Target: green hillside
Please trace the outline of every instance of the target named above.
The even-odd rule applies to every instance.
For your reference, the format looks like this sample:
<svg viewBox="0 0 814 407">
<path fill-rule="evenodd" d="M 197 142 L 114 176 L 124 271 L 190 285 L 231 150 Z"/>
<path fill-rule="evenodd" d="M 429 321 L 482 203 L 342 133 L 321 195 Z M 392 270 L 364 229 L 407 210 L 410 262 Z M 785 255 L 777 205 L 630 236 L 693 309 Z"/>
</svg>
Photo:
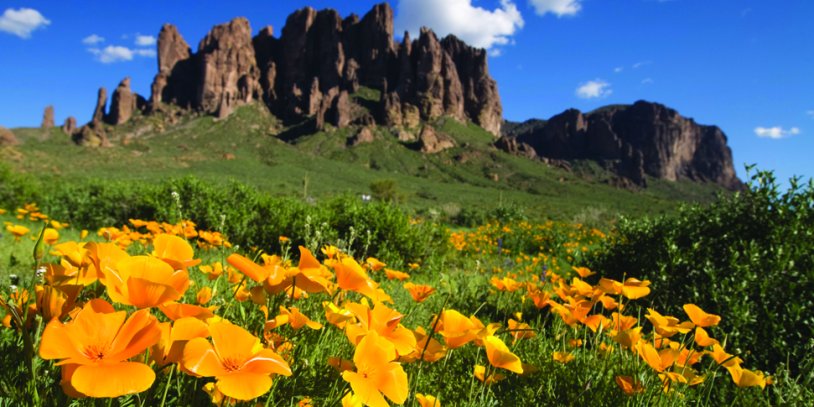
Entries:
<svg viewBox="0 0 814 407">
<path fill-rule="evenodd" d="M 350 147 L 347 139 L 358 132 L 358 128 L 330 129 L 309 134 L 309 122 L 287 127 L 258 104 L 238 108 L 229 118 L 222 120 L 178 111 L 164 114 L 136 117 L 125 125 L 105 128 L 112 147 L 90 148 L 77 146 L 59 128 L 46 132 L 36 128 L 14 129 L 20 145 L 5 148 L 1 160 L 17 171 L 35 176 L 44 182 L 79 183 L 89 179 L 131 180 L 148 182 L 190 175 L 218 184 L 236 180 L 256 187 L 273 195 L 292 195 L 318 199 L 339 194 L 370 194 L 372 183 L 382 186 L 404 206 L 422 211 L 433 211 L 452 219 L 462 211 L 486 211 L 500 207 L 519 207 L 530 217 L 604 222 L 622 214 L 634 215 L 661 213 L 673 210 L 682 201 L 710 201 L 721 188 L 711 185 L 650 179 L 646 189 L 633 191 L 610 186 L 613 175 L 592 162 L 574 162 L 568 170 L 508 154 L 491 147 L 493 136 L 474 125 L 443 118 L 432 124 L 437 131 L 454 139 L 457 147 L 435 154 L 423 154 L 408 143 L 401 143 L 389 128 L 374 128 L 375 142 Z"/>
</svg>

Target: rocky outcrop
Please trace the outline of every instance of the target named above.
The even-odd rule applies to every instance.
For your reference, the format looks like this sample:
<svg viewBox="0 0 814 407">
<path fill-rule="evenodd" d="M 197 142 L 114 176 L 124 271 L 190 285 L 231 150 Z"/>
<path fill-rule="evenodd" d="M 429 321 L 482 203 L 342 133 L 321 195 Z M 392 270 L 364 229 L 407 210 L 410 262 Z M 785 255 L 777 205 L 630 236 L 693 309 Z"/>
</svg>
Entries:
<svg viewBox="0 0 814 407">
<path fill-rule="evenodd" d="M 108 147 L 111 145 L 102 126 L 94 126 L 92 122 L 80 128 L 77 132 L 72 135 L 72 140 L 77 144 L 89 147 Z"/>
<path fill-rule="evenodd" d="M 118 125 L 127 122 L 133 115 L 137 111 L 142 111 L 146 109 L 146 100 L 139 95 L 131 91 L 130 86 L 130 79 L 129 77 L 122 80 L 112 94 L 110 108 L 106 118 L 106 122 L 113 125 Z"/>
<path fill-rule="evenodd" d="M 68 135 L 72 135 L 75 131 L 76 133 L 77 126 L 77 122 L 75 117 L 71 116 L 69 116 L 65 121 L 62 126 L 62 131 Z"/>
<path fill-rule="evenodd" d="M 190 107 L 195 94 L 195 87 L 197 74 L 189 45 L 180 34 L 175 26 L 171 24 L 165 24 L 160 31 L 157 42 L 157 55 L 159 72 L 154 79 L 151 87 L 150 110 L 159 110 L 162 103 L 172 103 L 182 107 Z"/>
<path fill-rule="evenodd" d="M 0 147 L 18 145 L 18 140 L 14 134 L 8 129 L 4 127 L 0 126 Z"/>
<path fill-rule="evenodd" d="M 487 54 L 485 50 L 471 47 L 451 34 L 442 41 L 442 46 L 454 62 L 463 86 L 464 110 L 466 116 L 492 134 L 499 135 L 503 120 L 501 103 L 497 88 L 497 83 L 489 74 L 487 62 Z"/>
<path fill-rule="evenodd" d="M 347 144 L 352 147 L 362 144 L 372 143 L 375 139 L 373 132 L 370 127 L 362 127 L 357 134 L 349 138 Z"/>
<path fill-rule="evenodd" d="M 55 126 L 54 115 L 54 108 L 51 104 L 44 109 L 43 118 L 41 124 L 41 128 L 45 130 L 51 129 Z"/>
<path fill-rule="evenodd" d="M 289 15 L 278 39 L 271 27 L 263 28 L 253 39 L 248 21 L 242 18 L 214 27 L 199 45 L 197 52 L 193 53 L 174 25 L 164 25 L 158 37 L 158 72 L 151 86 L 150 111 L 158 111 L 167 103 L 221 117 L 227 116 L 237 105 L 261 99 L 274 114 L 289 121 L 299 121 L 308 117 L 314 117 L 318 129 L 330 124 L 337 126 L 374 123 L 417 129 L 423 120 L 432 120 L 444 115 L 478 124 L 497 136 L 500 132 L 502 109 L 495 82 L 488 73 L 485 51 L 473 48 L 450 36 L 440 41 L 431 30 L 423 29 L 419 38 L 413 42 L 407 34 L 401 44 L 394 42 L 393 11 L 387 3 L 376 6 L 362 18 L 352 15 L 344 19 L 334 10 L 316 11 L 308 6 Z M 352 94 L 361 87 L 379 90 L 382 99 L 359 106 L 370 113 L 358 114 Z"/>
<path fill-rule="evenodd" d="M 245 18 L 237 18 L 228 23 L 214 27 L 199 45 L 197 54 L 200 68 L 200 76 L 193 105 L 204 112 L 222 117 L 227 117 L 236 106 L 250 102 L 260 96 L 259 71 L 252 42 L 250 24 Z"/>
<path fill-rule="evenodd" d="M 102 87 L 98 91 L 97 96 L 97 100 L 91 122 L 93 124 L 101 125 L 106 115 L 105 111 L 107 100 L 107 93 L 106 88 Z"/>
<path fill-rule="evenodd" d="M 432 126 L 425 125 L 418 137 L 418 147 L 422 153 L 432 154 L 440 152 L 455 146 L 454 142 L 447 136 L 442 134 L 436 133 Z"/>
<path fill-rule="evenodd" d="M 661 104 L 639 101 L 629 106 L 610 106 L 585 114 L 572 108 L 544 122 L 540 121 L 517 126 L 495 145 L 500 148 L 515 153 L 523 150 L 517 146 L 526 145 L 532 149 L 537 157 L 556 160 L 573 160 L 586 159 L 599 161 L 639 186 L 645 185 L 646 176 L 673 181 L 683 179 L 715 183 L 730 189 L 737 189 L 743 187 L 734 170 L 732 156 L 725 134 L 717 127 L 700 125 L 690 118 L 684 118 L 676 111 Z"/>
</svg>

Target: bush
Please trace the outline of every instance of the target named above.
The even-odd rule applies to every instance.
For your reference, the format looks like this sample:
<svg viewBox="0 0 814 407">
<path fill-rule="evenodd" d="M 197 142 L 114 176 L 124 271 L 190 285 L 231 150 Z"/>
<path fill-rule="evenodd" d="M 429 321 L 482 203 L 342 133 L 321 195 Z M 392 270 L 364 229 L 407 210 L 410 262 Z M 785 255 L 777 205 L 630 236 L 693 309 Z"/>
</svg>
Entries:
<svg viewBox="0 0 814 407">
<path fill-rule="evenodd" d="M 0 208 L 12 208 L 20 206 L 26 203 L 26 199 L 32 200 L 40 197 L 40 187 L 38 182 L 32 178 L 20 174 L 14 173 L 8 165 L 0 162 Z"/>
<path fill-rule="evenodd" d="M 771 371 L 787 365 L 793 373 L 798 371 L 800 361 L 813 350 L 808 340 L 814 335 L 814 200 L 814 181 L 801 188 L 797 179 L 792 179 L 788 191 L 781 193 L 773 174 L 769 172 L 758 172 L 751 178 L 749 190 L 719 199 L 709 207 L 689 206 L 681 208 L 677 215 L 634 221 L 622 221 L 615 236 L 589 260 L 589 266 L 609 277 L 618 279 L 628 275 L 652 280 L 653 292 L 649 298 L 653 306 L 683 317 L 682 304 L 695 303 L 707 311 L 723 316 L 722 327 L 729 335 L 729 345 L 743 354 L 751 352 L 748 361 Z"/>
<path fill-rule="evenodd" d="M 129 219 L 148 219 L 175 223 L 183 219 L 191 220 L 202 230 L 221 231 L 234 243 L 267 251 L 280 251 L 279 235 L 290 237 L 294 246 L 303 245 L 315 250 L 322 244 L 335 244 L 359 256 L 374 256 L 386 262 L 407 259 L 422 261 L 429 257 L 447 253 L 448 239 L 443 228 L 434 223 L 411 224 L 410 216 L 397 206 L 386 202 L 363 202 L 356 197 L 340 196 L 313 205 L 298 199 L 272 197 L 242 183 L 231 182 L 223 186 L 213 185 L 191 177 L 169 180 L 156 184 L 100 180 L 94 180 L 76 184 L 53 184 L 41 189 L 48 192 L 40 194 L 35 182 L 4 172 L 0 167 L 0 202 L 10 208 L 25 202 L 37 201 L 44 212 L 56 219 L 90 229 L 128 224 Z"/>
</svg>

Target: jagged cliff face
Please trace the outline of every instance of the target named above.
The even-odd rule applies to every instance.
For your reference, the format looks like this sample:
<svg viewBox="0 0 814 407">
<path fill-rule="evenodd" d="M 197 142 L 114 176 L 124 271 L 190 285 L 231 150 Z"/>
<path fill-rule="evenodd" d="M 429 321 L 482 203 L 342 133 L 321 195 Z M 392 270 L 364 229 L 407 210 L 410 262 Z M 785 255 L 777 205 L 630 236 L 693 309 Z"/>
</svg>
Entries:
<svg viewBox="0 0 814 407">
<path fill-rule="evenodd" d="M 252 39 L 248 20 L 242 18 L 217 26 L 200 42 L 197 52 L 193 53 L 174 25 L 164 25 L 158 37 L 158 73 L 153 82 L 150 108 L 157 111 L 166 102 L 223 117 L 237 106 L 258 99 L 264 101 L 274 114 L 290 119 L 314 116 L 319 128 L 328 123 L 342 127 L 351 124 L 377 124 L 416 127 L 421 119 L 430 120 L 445 115 L 478 124 L 497 136 L 502 122 L 502 110 L 496 84 L 489 74 L 485 50 L 472 48 L 452 36 L 439 40 L 431 30 L 422 30 L 419 38 L 411 42 L 407 34 L 401 44 L 394 41 L 393 12 L 388 4 L 379 4 L 361 19 L 354 15 L 342 19 L 336 11 L 304 8 L 289 16 L 278 39 L 271 27 L 264 28 Z M 371 115 L 354 114 L 350 96 L 360 85 L 380 90 L 382 97 Z"/>
<path fill-rule="evenodd" d="M 508 132 L 496 145 L 508 151 L 533 156 L 559 160 L 589 159 L 606 163 L 618 173 L 639 185 L 644 185 L 646 175 L 657 178 L 671 180 L 685 179 L 715 183 L 730 189 L 740 188 L 741 184 L 734 171 L 731 151 L 727 145 L 726 135 L 717 127 L 700 125 L 693 120 L 683 117 L 674 110 L 656 103 L 639 101 L 632 105 L 609 107 L 586 114 L 572 108 L 544 122 L 537 122 Z"/>
</svg>

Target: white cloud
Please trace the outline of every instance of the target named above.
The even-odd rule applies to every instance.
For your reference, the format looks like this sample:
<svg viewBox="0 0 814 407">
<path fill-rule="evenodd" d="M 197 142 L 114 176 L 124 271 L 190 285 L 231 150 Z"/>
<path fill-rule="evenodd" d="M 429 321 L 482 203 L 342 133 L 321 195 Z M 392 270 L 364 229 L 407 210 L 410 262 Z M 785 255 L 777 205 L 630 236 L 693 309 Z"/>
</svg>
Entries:
<svg viewBox="0 0 814 407">
<path fill-rule="evenodd" d="M 136 35 L 135 44 L 138 46 L 151 46 L 155 44 L 157 39 L 153 36 L 149 35 Z"/>
<path fill-rule="evenodd" d="M 582 84 L 576 89 L 576 95 L 580 98 L 587 99 L 604 98 L 612 94 L 611 84 L 601 79 L 594 79 L 596 80 L 589 81 Z"/>
<path fill-rule="evenodd" d="M 98 61 L 106 64 L 133 60 L 135 56 L 144 57 L 155 57 L 156 53 L 154 49 L 131 49 L 126 47 L 110 45 L 102 49 L 96 48 L 89 48 L 88 51 L 94 55 L 95 55 Z"/>
<path fill-rule="evenodd" d="M 488 10 L 481 7 L 473 6 L 472 0 L 399 0 L 395 24 L 398 32 L 409 31 L 414 38 L 418 36 L 420 28 L 424 26 L 431 28 L 440 38 L 449 34 L 453 34 L 471 45 L 481 48 L 492 49 L 496 46 L 509 44 L 514 33 L 523 27 L 524 23 L 522 16 L 514 3 L 509 0 L 500 0 L 500 7 L 494 10 Z"/>
<path fill-rule="evenodd" d="M 650 85 L 654 83 L 654 81 L 653 79 L 648 77 L 648 78 L 643 79 L 641 82 L 641 84 L 646 85 Z"/>
<path fill-rule="evenodd" d="M 96 34 L 91 34 L 83 39 L 81 43 L 88 45 L 95 45 L 101 43 L 105 41 L 105 38 L 100 36 Z"/>
<path fill-rule="evenodd" d="M 551 13 L 556 15 L 559 17 L 576 15 L 582 9 L 581 0 L 528 0 L 534 8 L 536 13 L 541 16 L 545 15 L 547 13 Z"/>
<path fill-rule="evenodd" d="M 614 69 L 614 73 L 619 73 L 623 72 L 624 68 L 620 66 L 615 68 Z"/>
<path fill-rule="evenodd" d="M 638 69 L 644 66 L 649 65 L 653 62 L 648 60 L 646 61 L 641 61 L 633 64 L 632 67 L 634 69 Z"/>
<path fill-rule="evenodd" d="M 814 118 L 814 110 L 809 110 L 805 113 L 809 116 L 813 118 Z"/>
<path fill-rule="evenodd" d="M 762 127 L 756 127 L 754 131 L 757 136 L 763 138 L 779 139 L 792 136 L 799 135 L 801 132 L 799 128 L 793 127 L 787 130 L 782 128 L 781 126 L 777 126 L 768 128 Z"/>
<path fill-rule="evenodd" d="M 6 32 L 17 36 L 24 39 L 30 38 L 32 32 L 37 29 L 51 24 L 50 20 L 46 19 L 39 11 L 28 8 L 13 9 L 9 8 L 0 17 L 0 31 Z"/>
</svg>

